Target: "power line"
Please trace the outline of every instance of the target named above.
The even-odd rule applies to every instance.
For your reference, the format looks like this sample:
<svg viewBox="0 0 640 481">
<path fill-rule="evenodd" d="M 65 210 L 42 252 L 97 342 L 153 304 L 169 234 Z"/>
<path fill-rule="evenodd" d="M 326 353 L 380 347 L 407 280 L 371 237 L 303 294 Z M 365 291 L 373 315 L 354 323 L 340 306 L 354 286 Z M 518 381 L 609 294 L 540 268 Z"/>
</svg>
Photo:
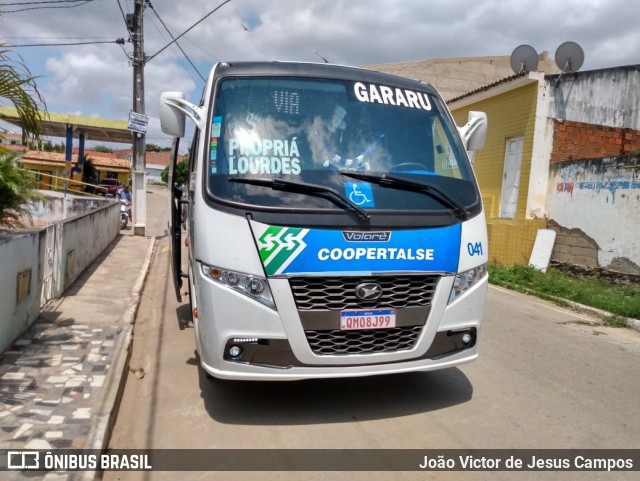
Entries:
<svg viewBox="0 0 640 481">
<path fill-rule="evenodd" d="M 109 39 L 114 36 L 71 36 L 67 37 L 53 36 L 9 36 L 7 37 L 2 37 L 5 39 L 19 39 L 23 40 L 26 39 L 37 39 L 66 40 L 77 40 L 100 39 Z"/>
<path fill-rule="evenodd" d="M 203 48 L 198 44 L 199 43 L 194 42 L 187 37 L 185 37 L 184 40 L 191 44 L 193 46 L 201 51 L 201 52 L 215 61 L 219 61 L 220 59 Z"/>
<path fill-rule="evenodd" d="M 40 1 L 24 2 L 4 3 L 0 3 L 0 6 L 19 6 L 30 5 L 45 4 L 68 3 L 75 3 L 80 2 L 85 0 L 48 0 L 46 1 Z"/>
<path fill-rule="evenodd" d="M 179 44 L 172 33 L 156 11 L 149 0 L 148 5 L 151 9 L 167 32 L 171 37 L 175 43 L 186 59 L 200 77 L 204 83 L 206 80 L 204 77 L 193 63 L 189 57 L 183 49 Z"/>
<path fill-rule="evenodd" d="M 177 37 L 175 38 L 168 44 L 153 55 L 147 58 L 146 61 L 148 62 L 154 58 L 163 51 L 191 30 L 207 18 L 218 10 L 223 6 L 230 2 L 232 0 L 226 0 L 203 17 L 190 27 Z"/>
<path fill-rule="evenodd" d="M 187 35 L 180 40 L 189 43 L 193 47 L 197 49 L 205 55 L 210 58 L 215 62 L 221 60 L 210 52 L 206 50 L 200 45 L 196 42 L 192 41 Z M 161 30 L 156 21 L 152 23 L 152 24 L 156 30 L 163 39 L 163 40 L 167 41 L 168 37 L 165 32 Z"/>
<path fill-rule="evenodd" d="M 120 0 L 117 0 L 118 5 L 122 15 L 123 19 L 125 23 L 126 26 L 127 24 L 126 16 L 124 12 L 124 11 L 120 2 Z"/>
<path fill-rule="evenodd" d="M 126 56 L 130 62 L 132 59 L 132 58 L 125 48 L 124 45 L 124 43 L 118 43 Z"/>
<path fill-rule="evenodd" d="M 84 5 L 92 2 L 95 0 L 74 0 L 75 5 L 61 6 L 48 6 L 30 7 L 21 9 L 13 10 L 0 10 L 0 14 L 15 13 L 33 10 L 44 9 L 59 9 L 72 8 Z M 63 0 L 57 0 L 61 2 Z M 48 3 L 47 1 L 42 3 Z M 81 1 L 83 3 L 77 3 Z"/>
<path fill-rule="evenodd" d="M 67 43 L 55 43 L 33 44 L 6 44 L 12 48 L 23 47 L 43 47 L 66 46 L 88 45 L 99 44 L 109 44 L 113 43 L 121 45 L 124 45 L 125 41 L 123 38 L 117 38 L 119 39 L 108 41 L 79 42 Z"/>
</svg>

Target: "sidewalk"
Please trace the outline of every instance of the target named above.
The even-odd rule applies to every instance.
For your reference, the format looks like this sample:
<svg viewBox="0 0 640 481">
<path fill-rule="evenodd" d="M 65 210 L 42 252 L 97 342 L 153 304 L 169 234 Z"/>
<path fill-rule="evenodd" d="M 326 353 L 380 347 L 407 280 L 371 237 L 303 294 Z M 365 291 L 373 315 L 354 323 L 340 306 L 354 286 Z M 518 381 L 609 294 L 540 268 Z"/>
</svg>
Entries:
<svg viewBox="0 0 640 481">
<path fill-rule="evenodd" d="M 152 257 L 155 238 L 120 235 L 65 293 L 65 297 L 54 300 L 45 307 L 35 324 L 0 356 L 0 449 L 54 449 L 58 448 L 99 449 L 105 448 L 110 427 L 114 420 L 114 409 L 129 351 L 134 320 L 144 282 Z M 22 479 L 23 475 L 18 471 L 0 475 L 18 475 L 14 479 Z M 61 479 L 57 474 L 52 473 L 44 479 Z"/>
</svg>

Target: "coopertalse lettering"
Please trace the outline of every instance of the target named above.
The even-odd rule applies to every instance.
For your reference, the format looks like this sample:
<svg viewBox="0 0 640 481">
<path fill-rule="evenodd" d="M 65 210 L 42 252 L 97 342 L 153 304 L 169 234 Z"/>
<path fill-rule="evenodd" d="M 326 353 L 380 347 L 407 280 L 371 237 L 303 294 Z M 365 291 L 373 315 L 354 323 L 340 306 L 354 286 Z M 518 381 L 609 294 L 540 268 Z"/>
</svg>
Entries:
<svg viewBox="0 0 640 481">
<path fill-rule="evenodd" d="M 327 248 L 320 248 L 317 256 L 320 261 L 334 261 L 345 260 L 347 261 L 364 259 L 369 260 L 397 260 L 420 261 L 434 261 L 434 249 L 424 248 L 377 248 L 373 247 L 367 248 L 335 248 L 331 249 Z"/>
</svg>

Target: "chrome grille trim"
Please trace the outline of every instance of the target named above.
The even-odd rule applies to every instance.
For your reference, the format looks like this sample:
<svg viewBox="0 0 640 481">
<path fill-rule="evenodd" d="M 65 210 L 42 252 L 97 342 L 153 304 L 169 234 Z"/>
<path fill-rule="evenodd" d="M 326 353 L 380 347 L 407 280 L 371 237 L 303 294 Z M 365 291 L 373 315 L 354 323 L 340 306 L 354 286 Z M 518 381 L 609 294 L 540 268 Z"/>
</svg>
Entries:
<svg viewBox="0 0 640 481">
<path fill-rule="evenodd" d="M 302 311 L 313 310 L 339 310 L 359 308 L 382 307 L 400 308 L 418 306 L 430 306 L 440 275 L 390 275 L 388 276 L 376 276 L 312 277 L 290 277 L 289 282 L 298 310 Z M 357 285 L 364 282 L 371 283 L 377 283 L 382 287 L 383 295 L 374 302 L 364 302 L 357 299 L 355 295 L 355 289 Z"/>
</svg>

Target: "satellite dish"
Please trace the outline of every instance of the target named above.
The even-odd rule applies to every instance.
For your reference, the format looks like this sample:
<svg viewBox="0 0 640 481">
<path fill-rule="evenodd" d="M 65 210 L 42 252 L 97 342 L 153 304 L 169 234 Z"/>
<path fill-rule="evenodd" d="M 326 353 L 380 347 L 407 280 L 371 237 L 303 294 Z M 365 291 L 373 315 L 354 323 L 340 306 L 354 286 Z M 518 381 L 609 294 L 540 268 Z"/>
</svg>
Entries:
<svg viewBox="0 0 640 481">
<path fill-rule="evenodd" d="M 584 62 L 584 53 L 582 48 L 576 42 L 568 41 L 560 45 L 557 49 L 555 55 L 555 60 L 556 64 L 561 71 L 561 73 L 578 71 L 582 66 Z"/>
<path fill-rule="evenodd" d="M 512 52 L 510 60 L 510 66 L 515 74 L 519 74 L 525 71 L 533 71 L 537 70 L 539 57 L 535 49 L 528 45 L 520 45 Z"/>
</svg>

